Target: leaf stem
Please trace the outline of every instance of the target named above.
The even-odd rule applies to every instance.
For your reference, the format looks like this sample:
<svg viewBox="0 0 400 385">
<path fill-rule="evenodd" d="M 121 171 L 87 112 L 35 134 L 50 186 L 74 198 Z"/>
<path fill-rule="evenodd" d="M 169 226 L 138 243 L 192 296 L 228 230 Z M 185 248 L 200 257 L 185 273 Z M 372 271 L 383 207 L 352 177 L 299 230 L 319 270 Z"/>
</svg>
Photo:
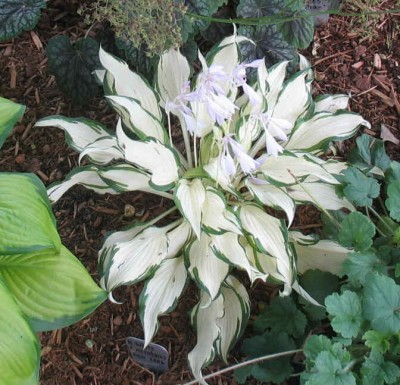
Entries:
<svg viewBox="0 0 400 385">
<path fill-rule="evenodd" d="M 202 378 L 205 380 L 209 379 L 230 371 L 238 369 L 242 367 L 260 362 L 277 358 L 302 352 L 304 349 L 298 349 L 294 350 L 289 351 L 272 354 L 259 357 L 233 365 L 218 371 L 205 376 Z M 193 385 L 199 383 L 200 380 L 193 380 L 182 385 Z"/>
</svg>

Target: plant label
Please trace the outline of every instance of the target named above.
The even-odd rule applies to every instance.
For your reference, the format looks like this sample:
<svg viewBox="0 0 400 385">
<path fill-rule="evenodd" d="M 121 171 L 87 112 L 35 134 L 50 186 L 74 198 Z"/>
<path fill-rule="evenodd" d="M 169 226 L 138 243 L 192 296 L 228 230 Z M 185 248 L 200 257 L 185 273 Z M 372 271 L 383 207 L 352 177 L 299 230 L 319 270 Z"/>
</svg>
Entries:
<svg viewBox="0 0 400 385">
<path fill-rule="evenodd" d="M 132 337 L 128 337 L 126 340 L 127 345 L 133 359 L 136 362 L 142 366 L 156 373 L 161 373 L 165 372 L 168 368 L 168 351 L 162 346 L 157 344 L 151 343 L 144 349 L 144 340 L 138 338 Z"/>
</svg>

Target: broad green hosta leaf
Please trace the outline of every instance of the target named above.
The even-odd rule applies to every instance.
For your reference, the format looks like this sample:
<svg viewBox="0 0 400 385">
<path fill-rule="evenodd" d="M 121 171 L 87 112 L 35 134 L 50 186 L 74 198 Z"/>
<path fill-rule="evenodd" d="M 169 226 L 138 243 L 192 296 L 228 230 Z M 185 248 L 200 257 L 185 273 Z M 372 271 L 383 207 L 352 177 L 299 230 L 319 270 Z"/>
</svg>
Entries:
<svg viewBox="0 0 400 385">
<path fill-rule="evenodd" d="M 0 41 L 4 41 L 15 37 L 24 31 L 27 31 L 33 29 L 37 23 L 41 13 L 41 9 L 46 8 L 46 0 L 0 0 Z"/>
<path fill-rule="evenodd" d="M 154 140 L 140 141 L 136 141 L 129 138 L 124 132 L 122 127 L 120 119 L 117 126 L 117 133 L 118 141 L 121 147 L 124 148 L 126 160 L 151 173 L 150 186 L 156 190 L 168 190 L 173 187 L 178 178 L 179 159 L 177 159 L 174 150 L 159 142 Z"/>
<path fill-rule="evenodd" d="M 114 95 L 106 97 L 113 107 L 121 117 L 123 124 L 142 140 L 151 137 L 156 139 L 162 143 L 166 143 L 166 134 L 160 121 L 154 117 L 135 100 L 129 97 Z"/>
<path fill-rule="evenodd" d="M 0 279 L 0 377 L 2 385 L 37 385 L 39 382 L 40 344 L 38 338 L 31 328 L 24 316 L 21 310 L 15 302 L 10 291 Z"/>
<path fill-rule="evenodd" d="M 284 278 L 284 282 L 291 284 L 292 278 L 292 265 L 290 260 L 291 256 L 287 247 L 287 230 L 282 221 L 268 214 L 261 208 L 253 204 L 248 204 L 246 205 L 242 205 L 239 209 L 239 216 L 243 229 L 254 238 L 254 239 L 260 252 L 271 254 L 270 255 L 277 259 L 277 270 Z"/>
<path fill-rule="evenodd" d="M 323 112 L 329 112 L 334 113 L 339 110 L 347 109 L 350 96 L 346 95 L 338 94 L 336 95 L 324 95 L 315 99 L 314 113 Z"/>
<path fill-rule="evenodd" d="M 49 116 L 51 117 L 43 118 L 36 122 L 35 127 L 56 127 L 64 130 L 67 143 L 74 151 L 80 152 L 95 141 L 104 137 L 110 137 L 111 133 L 102 125 L 89 119 L 83 118 L 69 118 L 61 116 Z"/>
<path fill-rule="evenodd" d="M 218 326 L 220 330 L 220 335 L 217 341 L 216 347 L 219 356 L 227 363 L 227 355 L 230 349 L 232 348 L 243 332 L 247 324 L 250 313 L 250 300 L 247 292 L 244 286 L 233 276 L 228 276 L 221 288 L 221 294 L 224 300 L 224 316 L 216 320 Z"/>
<path fill-rule="evenodd" d="M 258 171 L 262 172 L 264 176 L 274 184 L 274 182 L 284 185 L 293 185 L 303 181 L 305 177 L 312 175 L 313 177 L 331 184 L 339 184 L 338 180 L 336 179 L 320 165 L 309 160 L 305 157 L 284 155 L 280 155 L 275 157 L 267 157 L 262 164 Z"/>
<path fill-rule="evenodd" d="M 109 248 L 105 248 L 100 251 L 101 255 L 100 259 L 102 275 L 101 284 L 107 291 L 111 291 L 120 285 L 133 284 L 142 280 L 152 274 L 153 272 L 167 256 L 168 250 L 168 246 L 167 231 L 171 229 L 171 225 L 163 227 L 148 227 L 140 233 L 136 235 L 131 239 L 120 241 L 112 245 L 108 242 Z M 119 234 L 124 237 L 130 234 Z"/>
<path fill-rule="evenodd" d="M 53 330 L 69 325 L 81 319 L 90 313 L 106 299 L 106 293 L 97 286 L 81 263 L 63 245 L 59 253 L 52 250 L 30 252 L 25 254 L 7 255 L 0 256 L 0 276 L 11 292 L 17 304 L 25 315 L 29 318 L 31 324 L 35 331 Z"/>
<path fill-rule="evenodd" d="M 61 241 L 57 232 L 55 224 L 55 219 L 51 210 L 49 201 L 47 197 L 46 190 L 39 178 L 32 174 L 0 173 L 0 254 L 17 254 L 27 252 L 32 252 L 37 250 L 52 249 L 58 251 L 61 246 Z"/>
<path fill-rule="evenodd" d="M 187 281 L 187 271 L 185 266 L 183 257 L 178 257 L 164 260 L 158 268 L 152 278 L 146 284 L 140 296 L 140 313 L 145 335 L 145 346 L 147 346 L 157 329 L 158 325 L 157 319 L 159 315 L 168 313 L 175 308 L 177 301 L 184 289 Z"/>
<path fill-rule="evenodd" d="M 200 287 L 207 293 L 211 300 L 215 299 L 219 293 L 222 282 L 224 281 L 229 271 L 229 265 L 217 257 L 214 253 L 211 247 L 212 238 L 203 232 L 202 231 L 200 239 L 196 239 L 189 245 L 185 251 L 185 263 L 188 267 L 188 271 L 199 287 Z"/>
<path fill-rule="evenodd" d="M 178 50 L 170 50 L 161 56 L 157 71 L 157 89 L 160 95 L 160 104 L 164 109 L 167 102 L 173 102 L 178 95 L 180 95 L 185 84 L 188 81 L 190 73 L 190 68 L 187 60 Z M 174 77 L 170 75 L 174 73 Z"/>
<path fill-rule="evenodd" d="M 342 264 L 347 258 L 349 254 L 353 251 L 342 246 L 336 242 L 329 240 L 323 240 L 316 242 L 314 238 L 305 235 L 299 232 L 290 231 L 289 234 L 297 255 L 297 268 L 300 274 L 308 270 L 316 269 L 334 274 L 339 275 L 342 270 Z"/>
<path fill-rule="evenodd" d="M 189 364 L 194 377 L 203 385 L 207 385 L 201 372 L 202 368 L 211 362 L 212 362 L 216 354 L 216 349 L 215 344 L 220 334 L 220 329 L 217 323 L 219 319 L 224 316 L 224 299 L 221 293 L 215 300 L 211 301 L 207 293 L 202 290 L 201 298 L 198 304 L 193 309 L 191 313 L 191 321 L 197 332 L 197 343 L 193 350 L 188 355 Z"/>
<path fill-rule="evenodd" d="M 100 48 L 99 57 L 103 66 L 107 71 L 104 80 L 104 87 L 107 95 L 127 96 L 137 100 L 142 107 L 159 120 L 163 119 L 160 111 L 155 93 L 143 78 L 131 71 L 126 63 L 122 60 L 117 58 Z"/>
<path fill-rule="evenodd" d="M 1 148 L 5 140 L 11 131 L 11 130 L 23 114 L 25 110 L 25 106 L 15 103 L 7 99 L 0 97 L 0 148 Z"/>
<path fill-rule="evenodd" d="M 288 226 L 289 228 L 294 218 L 295 212 L 295 204 L 293 200 L 285 190 L 271 184 L 267 182 L 261 183 L 250 178 L 247 178 L 245 182 L 250 191 L 256 199 L 263 204 L 273 208 L 282 210 L 286 213 L 288 220 Z"/>
<path fill-rule="evenodd" d="M 294 130 L 285 146 L 286 149 L 291 150 L 297 150 L 310 151 L 322 149 L 328 145 L 330 141 L 347 139 L 356 133 L 361 124 L 370 128 L 370 124 L 359 115 L 352 113 L 339 111 L 333 114 L 326 112 L 318 113 L 309 119 L 299 124 Z"/>
<path fill-rule="evenodd" d="M 188 221 L 191 225 L 198 239 L 200 239 L 200 235 L 202 211 L 202 207 L 205 201 L 206 195 L 205 189 L 201 180 L 197 178 L 190 181 L 186 179 L 181 179 L 178 184 L 175 195 L 175 201 L 182 214 Z"/>
<path fill-rule="evenodd" d="M 306 110 L 311 100 L 311 96 L 308 88 L 306 84 L 307 71 L 303 71 L 288 80 L 284 85 L 284 87 L 279 94 L 272 116 L 279 119 L 284 119 L 288 121 L 293 125 L 296 121 Z"/>
</svg>

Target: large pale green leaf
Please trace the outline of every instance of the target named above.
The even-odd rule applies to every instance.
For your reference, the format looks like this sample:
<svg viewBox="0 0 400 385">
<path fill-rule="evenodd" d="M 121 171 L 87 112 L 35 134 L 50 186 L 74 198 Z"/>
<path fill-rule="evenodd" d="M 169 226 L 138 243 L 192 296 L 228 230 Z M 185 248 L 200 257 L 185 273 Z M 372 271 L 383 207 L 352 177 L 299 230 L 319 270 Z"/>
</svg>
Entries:
<svg viewBox="0 0 400 385">
<path fill-rule="evenodd" d="M 153 276 L 147 282 L 143 291 L 140 296 L 140 313 L 145 335 L 145 347 L 150 342 L 157 329 L 158 325 L 157 319 L 159 315 L 167 313 L 171 311 L 175 308 L 177 301 L 185 287 L 187 279 L 187 271 L 185 266 L 183 257 L 178 257 L 164 260 L 158 268 Z"/>
<path fill-rule="evenodd" d="M 25 315 L 29 318 L 31 324 L 36 331 L 52 330 L 67 326 L 81 319 L 90 313 L 106 299 L 106 293 L 97 286 L 81 263 L 63 245 L 59 253 L 52 250 L 31 252 L 31 253 L 0 256 L 0 276 L 11 292 L 17 304 Z"/>
<path fill-rule="evenodd" d="M 155 93 L 143 78 L 139 75 L 131 71 L 126 63 L 122 60 L 117 58 L 100 48 L 99 57 L 103 66 L 107 71 L 104 80 L 104 87 L 107 95 L 117 95 L 130 97 L 138 101 L 141 106 L 151 114 L 160 120 L 162 118 Z"/>
<path fill-rule="evenodd" d="M 355 134 L 361 125 L 368 127 L 371 125 L 358 114 L 347 112 L 339 111 L 333 114 L 326 112 L 318 113 L 308 120 L 306 120 L 297 126 L 285 146 L 286 149 L 295 150 L 302 150 L 307 151 L 323 149 L 333 140 L 342 140 L 350 137 Z"/>
<path fill-rule="evenodd" d="M 1 148 L 5 140 L 9 134 L 11 130 L 15 124 L 23 114 L 25 110 L 25 106 L 15 103 L 7 99 L 0 97 L 0 148 Z"/>
<path fill-rule="evenodd" d="M 141 106 L 136 100 L 125 96 L 112 95 L 106 97 L 113 107 L 118 113 L 121 116 L 123 124 L 142 140 L 152 137 L 164 144 L 166 140 L 166 135 L 163 127 L 160 121 L 143 108 Z"/>
<path fill-rule="evenodd" d="M 117 126 L 117 135 L 120 146 L 124 148 L 126 160 L 151 173 L 150 185 L 157 190 L 168 190 L 173 187 L 174 183 L 178 180 L 179 159 L 177 159 L 176 154 L 172 149 L 155 140 L 141 141 L 131 140 L 124 132 L 120 120 Z"/>
<path fill-rule="evenodd" d="M 70 147 L 76 151 L 79 152 L 83 151 L 87 146 L 99 139 L 105 137 L 110 137 L 111 134 L 105 127 L 98 123 L 86 118 L 69 118 L 61 116 L 51 116 L 38 120 L 35 124 L 36 127 L 56 127 L 64 130 L 67 142 Z"/>
<path fill-rule="evenodd" d="M 39 381 L 40 345 L 38 338 L 23 315 L 21 310 L 15 302 L 10 292 L 0 279 L 0 379 L 2 385 L 38 385 Z"/>
<path fill-rule="evenodd" d="M 46 190 L 44 186 L 37 176 L 30 174 L 0 173 L 0 254 L 16 254 L 26 252 L 31 252 L 37 250 L 50 249 L 59 250 L 61 246 L 61 241 L 57 232 L 55 224 L 55 220 L 50 207 L 50 203 L 47 197 Z"/>
</svg>

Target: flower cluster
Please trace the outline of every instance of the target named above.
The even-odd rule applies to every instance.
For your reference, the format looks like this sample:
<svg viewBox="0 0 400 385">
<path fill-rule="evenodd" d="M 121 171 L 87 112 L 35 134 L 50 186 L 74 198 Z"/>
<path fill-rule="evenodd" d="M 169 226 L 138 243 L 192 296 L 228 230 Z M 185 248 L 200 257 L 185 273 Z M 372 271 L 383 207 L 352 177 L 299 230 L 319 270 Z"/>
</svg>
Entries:
<svg viewBox="0 0 400 385">
<path fill-rule="evenodd" d="M 120 116 L 115 133 L 92 121 L 80 118 L 51 117 L 40 120 L 37 126 L 55 126 L 65 130 L 69 144 L 91 163 L 70 172 L 64 182 L 54 184 L 48 191 L 51 200 L 56 202 L 72 185 L 81 184 L 102 194 L 138 190 L 149 192 L 171 200 L 174 205 L 157 218 L 111 234 L 105 240 L 99 255 L 102 286 L 111 293 L 116 287 L 147 280 L 139 302 L 146 345 L 157 330 L 157 317 L 172 310 L 186 287 L 188 280 L 193 280 L 199 288 L 199 302 L 192 312 L 191 321 L 197 330 L 198 342 L 189 355 L 191 369 L 197 379 L 202 379 L 201 369 L 217 355 L 226 361 L 228 352 L 243 330 L 249 317 L 249 299 L 246 289 L 234 275 L 234 268 L 247 272 L 251 282 L 260 279 L 283 283 L 283 295 L 295 290 L 312 301 L 297 282 L 297 273 L 313 267 L 336 272 L 348 250 L 332 241 L 316 239 L 290 230 L 297 205 L 308 202 L 323 210 L 354 209 L 351 203 L 336 193 L 338 182 L 334 175 L 346 168 L 346 164 L 318 157 L 333 141 L 351 137 L 361 125 L 368 125 L 361 116 L 346 111 L 348 95 L 323 96 L 313 101 L 311 94 L 312 71 L 302 57 L 300 71 L 286 80 L 287 61 L 267 69 L 263 60 L 250 63 L 240 63 L 238 46 L 245 38 L 234 35 L 225 39 L 205 58 L 199 54 L 202 69 L 195 79 L 191 79 L 189 62 L 176 50 L 170 50 L 162 55 L 157 69 L 155 90 L 122 61 L 101 50 L 100 57 L 104 70 L 97 73 L 103 82 L 107 100 Z M 266 212 L 265 205 L 281 211 L 286 215 L 286 220 L 279 219 Z M 185 148 L 176 139 L 172 116 L 178 121 Z M 257 72 L 257 80 L 253 85 L 247 81 L 246 70 L 253 67 Z M 155 225 L 161 218 L 172 218 L 169 224 L 161 227 Z"/>
</svg>

